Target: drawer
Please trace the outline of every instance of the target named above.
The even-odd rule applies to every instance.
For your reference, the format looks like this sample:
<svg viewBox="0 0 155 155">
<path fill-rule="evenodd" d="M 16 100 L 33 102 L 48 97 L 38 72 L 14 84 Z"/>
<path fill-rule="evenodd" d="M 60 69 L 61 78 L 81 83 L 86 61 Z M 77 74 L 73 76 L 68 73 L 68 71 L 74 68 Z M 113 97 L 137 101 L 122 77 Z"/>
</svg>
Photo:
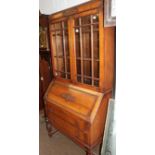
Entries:
<svg viewBox="0 0 155 155">
<path fill-rule="evenodd" d="M 53 113 L 48 113 L 48 117 L 49 121 L 52 125 L 53 126 L 61 132 L 70 137 L 74 139 L 79 142 L 83 143 L 88 144 L 88 134 L 81 131 L 73 125 L 70 123 L 68 122 L 70 121 L 65 121 L 65 120 L 59 117 Z"/>
<path fill-rule="evenodd" d="M 89 130 L 89 124 L 80 118 L 78 118 L 72 114 L 67 111 L 64 110 L 58 107 L 53 104 L 49 103 L 47 103 L 47 115 L 49 115 L 51 113 L 63 120 L 69 124 L 80 130 L 85 133 L 87 133 Z"/>
</svg>

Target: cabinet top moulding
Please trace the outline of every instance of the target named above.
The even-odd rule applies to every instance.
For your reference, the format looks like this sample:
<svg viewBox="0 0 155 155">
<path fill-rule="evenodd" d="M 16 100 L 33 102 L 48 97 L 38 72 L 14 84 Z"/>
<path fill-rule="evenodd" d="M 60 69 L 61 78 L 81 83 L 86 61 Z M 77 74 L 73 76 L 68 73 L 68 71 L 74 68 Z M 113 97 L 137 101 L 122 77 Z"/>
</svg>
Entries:
<svg viewBox="0 0 155 155">
<path fill-rule="evenodd" d="M 51 23 L 56 22 L 57 19 L 61 19 L 61 21 L 63 17 L 64 19 L 64 20 L 70 16 L 80 13 L 91 10 L 99 8 L 103 8 L 103 2 L 100 0 L 92 0 L 74 7 L 72 7 L 68 9 L 63 10 L 50 15 L 49 18 L 49 22 Z"/>
</svg>

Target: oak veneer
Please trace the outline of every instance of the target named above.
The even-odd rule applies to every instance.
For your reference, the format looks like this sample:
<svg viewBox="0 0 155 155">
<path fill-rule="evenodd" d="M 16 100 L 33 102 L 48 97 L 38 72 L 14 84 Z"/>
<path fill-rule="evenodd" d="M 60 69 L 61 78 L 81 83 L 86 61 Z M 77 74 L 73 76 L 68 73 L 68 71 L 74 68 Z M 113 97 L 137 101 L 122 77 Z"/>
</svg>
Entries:
<svg viewBox="0 0 155 155">
<path fill-rule="evenodd" d="M 97 144 L 101 143 L 103 134 L 103 128 L 105 123 L 106 117 L 107 108 L 108 100 L 112 93 L 108 93 L 105 95 L 102 93 L 87 89 L 78 87 L 72 84 L 67 84 L 56 80 L 51 83 L 45 96 L 46 102 L 46 114 L 48 118 L 47 122 L 49 127 L 48 126 L 49 135 L 53 135 L 51 133 L 51 128 L 50 124 L 51 124 L 57 129 L 69 137 L 74 141 L 80 145 L 88 150 L 92 150 Z"/>
<path fill-rule="evenodd" d="M 49 16 L 49 22 L 52 53 L 53 71 L 54 79 L 49 86 L 45 96 L 45 101 L 47 129 L 50 136 L 53 134 L 52 127 L 53 126 L 72 140 L 86 150 L 87 155 L 93 155 L 92 151 L 94 147 L 102 142 L 109 98 L 111 97 L 113 84 L 114 74 L 114 27 L 105 28 L 103 22 L 103 2 L 98 0 L 94 0 L 87 3 L 54 14 Z"/>
</svg>

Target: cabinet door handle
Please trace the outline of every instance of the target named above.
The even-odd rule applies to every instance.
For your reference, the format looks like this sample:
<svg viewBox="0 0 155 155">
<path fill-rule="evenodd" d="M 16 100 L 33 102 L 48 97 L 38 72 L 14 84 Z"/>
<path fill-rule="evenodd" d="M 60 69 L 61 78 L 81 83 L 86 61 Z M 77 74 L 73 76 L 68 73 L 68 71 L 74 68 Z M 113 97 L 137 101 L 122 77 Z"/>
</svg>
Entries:
<svg viewBox="0 0 155 155">
<path fill-rule="evenodd" d="M 45 80 L 43 79 L 45 78 L 41 77 L 41 81 Z"/>
</svg>

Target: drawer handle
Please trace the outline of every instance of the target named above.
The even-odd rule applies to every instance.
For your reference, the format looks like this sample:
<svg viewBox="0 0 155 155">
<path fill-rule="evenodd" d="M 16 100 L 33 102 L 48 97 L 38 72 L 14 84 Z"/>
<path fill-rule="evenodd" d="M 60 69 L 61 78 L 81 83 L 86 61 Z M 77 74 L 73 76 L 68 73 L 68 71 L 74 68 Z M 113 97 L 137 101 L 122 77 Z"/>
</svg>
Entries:
<svg viewBox="0 0 155 155">
<path fill-rule="evenodd" d="M 64 93 L 60 95 L 61 97 L 67 101 L 74 102 L 75 99 L 76 98 L 67 93 Z"/>
</svg>

